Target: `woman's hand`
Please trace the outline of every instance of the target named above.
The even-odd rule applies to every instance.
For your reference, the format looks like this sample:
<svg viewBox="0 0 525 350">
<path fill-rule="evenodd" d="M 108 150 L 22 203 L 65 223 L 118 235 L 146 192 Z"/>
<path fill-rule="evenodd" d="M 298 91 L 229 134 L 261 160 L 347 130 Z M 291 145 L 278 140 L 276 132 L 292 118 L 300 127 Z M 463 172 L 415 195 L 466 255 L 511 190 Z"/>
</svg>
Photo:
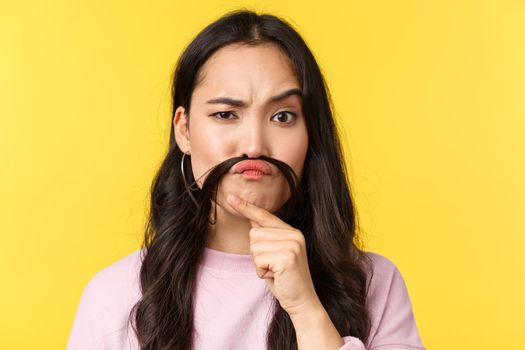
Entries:
<svg viewBox="0 0 525 350">
<path fill-rule="evenodd" d="M 292 227 L 265 209 L 256 206 L 231 194 L 228 198 L 229 204 L 240 214 L 249 219 L 252 227 L 249 233 L 250 243 L 250 252 L 253 258 L 258 276 L 266 280 L 271 291 L 285 311 L 292 317 L 300 314 L 309 313 L 322 307 L 315 290 L 310 273 L 307 258 L 305 240 L 301 231 Z"/>
<path fill-rule="evenodd" d="M 227 199 L 231 206 L 239 213 L 250 220 L 252 227 L 249 233 L 250 241 L 250 249 L 256 268 L 259 277 L 266 279 L 271 291 L 282 307 L 289 315 L 294 326 L 299 350 L 307 350 L 311 349 L 320 350 L 336 350 L 342 346 L 343 341 L 319 299 L 315 291 L 308 264 L 305 241 L 304 237 L 301 231 L 292 227 L 265 209 L 258 207 L 235 196 L 229 195 Z"/>
</svg>

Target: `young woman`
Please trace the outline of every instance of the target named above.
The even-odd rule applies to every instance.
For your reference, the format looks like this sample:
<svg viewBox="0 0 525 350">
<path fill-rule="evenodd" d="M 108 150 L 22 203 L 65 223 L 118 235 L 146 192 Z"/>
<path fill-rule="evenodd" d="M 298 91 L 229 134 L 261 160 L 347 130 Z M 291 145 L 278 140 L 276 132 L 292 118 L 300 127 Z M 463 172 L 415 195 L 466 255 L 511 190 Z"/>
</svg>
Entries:
<svg viewBox="0 0 525 350">
<path fill-rule="evenodd" d="M 424 349 L 417 330 L 406 286 L 397 268 L 386 257 L 358 249 L 354 209 L 339 141 L 323 76 L 310 50 L 297 32 L 285 20 L 244 10 L 229 13 L 208 26 L 189 44 L 178 61 L 173 80 L 173 112 L 169 149 L 152 186 L 151 211 L 143 248 L 100 271 L 91 279 L 82 296 L 68 344 L 68 349 L 352 349 Z"/>
</svg>

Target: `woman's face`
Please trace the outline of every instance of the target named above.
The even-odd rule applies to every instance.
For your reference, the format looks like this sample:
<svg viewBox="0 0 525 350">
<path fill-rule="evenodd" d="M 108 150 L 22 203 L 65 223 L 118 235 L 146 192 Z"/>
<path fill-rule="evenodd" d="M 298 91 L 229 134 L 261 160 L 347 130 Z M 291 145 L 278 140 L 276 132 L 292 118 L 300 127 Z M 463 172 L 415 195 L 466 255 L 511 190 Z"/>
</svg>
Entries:
<svg viewBox="0 0 525 350">
<path fill-rule="evenodd" d="M 308 136 L 302 109 L 300 87 L 291 62 L 273 43 L 254 46 L 234 44 L 222 48 L 215 52 L 202 67 L 199 81 L 192 95 L 189 119 L 183 107 L 177 108 L 174 118 L 175 135 L 180 149 L 190 153 L 193 173 L 200 187 L 205 179 L 204 173 L 223 161 L 233 157 L 245 156 L 255 158 L 262 155 L 280 160 L 286 163 L 293 169 L 297 176 L 301 178 L 308 145 Z M 286 202 L 290 195 L 289 186 L 283 174 L 272 163 L 264 162 L 271 170 L 269 175 L 251 177 L 249 172 L 236 174 L 236 164 L 222 177 L 218 188 L 217 199 L 218 205 L 233 214 L 237 213 L 226 203 L 226 196 L 231 193 L 272 212 L 276 211 Z M 284 93 L 284 97 L 272 100 Z"/>
</svg>

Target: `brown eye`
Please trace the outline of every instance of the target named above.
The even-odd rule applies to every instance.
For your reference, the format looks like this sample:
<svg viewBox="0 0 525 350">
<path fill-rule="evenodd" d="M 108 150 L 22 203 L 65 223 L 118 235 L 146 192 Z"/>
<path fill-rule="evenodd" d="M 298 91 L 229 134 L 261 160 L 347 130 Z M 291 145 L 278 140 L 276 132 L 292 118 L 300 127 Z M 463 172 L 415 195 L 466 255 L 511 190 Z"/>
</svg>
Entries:
<svg viewBox="0 0 525 350">
<path fill-rule="evenodd" d="M 233 119 L 228 117 L 230 116 L 234 116 L 234 114 L 232 112 L 228 111 L 222 111 L 211 115 L 212 116 L 218 119 L 222 120 L 226 120 Z"/>
<path fill-rule="evenodd" d="M 284 111 L 276 114 L 272 117 L 272 119 L 276 119 L 278 122 L 283 123 L 289 123 L 293 122 L 294 119 L 295 121 L 296 114 L 288 111 Z"/>
</svg>

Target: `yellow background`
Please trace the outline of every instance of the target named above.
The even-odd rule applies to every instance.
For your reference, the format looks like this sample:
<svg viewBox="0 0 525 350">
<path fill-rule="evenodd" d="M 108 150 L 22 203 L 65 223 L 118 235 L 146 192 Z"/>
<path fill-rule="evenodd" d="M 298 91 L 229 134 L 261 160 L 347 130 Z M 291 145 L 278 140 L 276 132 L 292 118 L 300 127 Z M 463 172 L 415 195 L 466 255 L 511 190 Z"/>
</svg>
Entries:
<svg viewBox="0 0 525 350">
<path fill-rule="evenodd" d="M 517 0 L 436 1 L 406 0 L 318 2 L 284 1 L 14 1 L 0 1 L 0 188 L 1 242 L 0 349 L 59 349 L 65 346 L 82 290 L 95 272 L 139 248 L 152 178 L 166 148 L 169 134 L 169 78 L 178 55 L 200 29 L 226 11 L 241 6 L 274 13 L 292 21 L 316 55 L 331 89 L 348 157 L 367 249 L 387 256 L 398 266 L 407 284 L 423 343 L 429 349 L 523 349 L 525 342 L 524 325 L 525 171 L 525 2 Z"/>
</svg>

